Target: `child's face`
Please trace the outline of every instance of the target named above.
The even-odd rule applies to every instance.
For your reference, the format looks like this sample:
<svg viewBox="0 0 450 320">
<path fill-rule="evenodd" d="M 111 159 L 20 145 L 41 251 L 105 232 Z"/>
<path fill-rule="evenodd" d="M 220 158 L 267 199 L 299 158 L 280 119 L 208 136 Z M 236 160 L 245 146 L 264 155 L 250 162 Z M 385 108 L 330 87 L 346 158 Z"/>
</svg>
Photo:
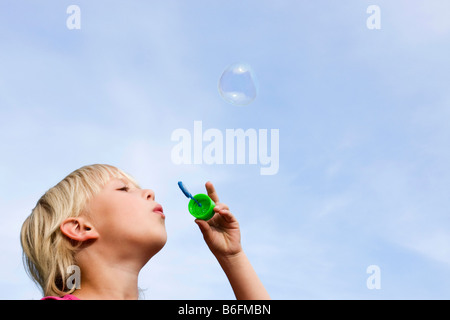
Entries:
<svg viewBox="0 0 450 320">
<path fill-rule="evenodd" d="M 152 190 L 136 188 L 130 181 L 124 179 L 118 179 L 114 178 L 105 185 L 101 192 L 94 196 L 88 204 L 92 218 L 92 222 L 100 237 L 96 241 L 102 248 L 113 251 L 108 253 L 122 258 L 126 255 L 141 255 L 146 262 L 164 246 L 167 238 L 165 227 L 165 217 L 162 211 L 162 207 L 155 200 L 155 195 Z"/>
</svg>

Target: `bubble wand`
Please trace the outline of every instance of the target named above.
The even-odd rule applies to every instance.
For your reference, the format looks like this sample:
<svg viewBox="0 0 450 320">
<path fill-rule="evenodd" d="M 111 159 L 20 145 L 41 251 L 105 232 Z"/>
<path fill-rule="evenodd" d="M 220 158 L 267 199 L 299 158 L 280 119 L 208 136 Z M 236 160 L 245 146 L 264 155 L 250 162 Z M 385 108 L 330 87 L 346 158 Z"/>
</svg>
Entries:
<svg viewBox="0 0 450 320">
<path fill-rule="evenodd" d="M 178 184 L 179 187 L 186 197 L 192 199 L 196 202 L 199 207 L 201 207 L 201 203 L 198 202 L 187 189 L 181 181 L 179 181 Z"/>
<path fill-rule="evenodd" d="M 214 210 L 215 204 L 209 196 L 205 194 L 197 194 L 194 196 L 190 193 L 181 181 L 179 180 L 178 185 L 181 190 L 186 197 L 191 199 L 188 205 L 188 209 L 192 216 L 198 219 L 204 220 L 208 220 L 214 216 Z"/>
</svg>

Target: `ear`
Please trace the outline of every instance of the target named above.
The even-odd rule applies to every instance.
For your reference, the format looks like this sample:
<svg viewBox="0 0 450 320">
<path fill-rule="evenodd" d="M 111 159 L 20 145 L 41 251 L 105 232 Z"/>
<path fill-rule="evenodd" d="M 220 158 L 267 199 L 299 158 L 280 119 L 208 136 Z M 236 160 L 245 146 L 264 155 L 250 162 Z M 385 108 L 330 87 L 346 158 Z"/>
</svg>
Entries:
<svg viewBox="0 0 450 320">
<path fill-rule="evenodd" d="M 99 235 L 95 229 L 92 224 L 83 217 L 73 217 L 64 220 L 60 225 L 60 229 L 64 235 L 73 240 L 84 242 L 83 241 L 98 239 Z"/>
</svg>

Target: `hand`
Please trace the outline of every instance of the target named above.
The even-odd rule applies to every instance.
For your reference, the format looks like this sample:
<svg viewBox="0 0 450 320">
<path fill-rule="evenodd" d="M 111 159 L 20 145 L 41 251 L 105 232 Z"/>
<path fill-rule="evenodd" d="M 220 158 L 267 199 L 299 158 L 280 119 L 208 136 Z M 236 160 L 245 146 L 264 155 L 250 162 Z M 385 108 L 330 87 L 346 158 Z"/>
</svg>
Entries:
<svg viewBox="0 0 450 320">
<path fill-rule="evenodd" d="M 227 205 L 219 202 L 218 196 L 212 183 L 208 181 L 205 185 L 209 197 L 214 201 L 215 205 L 214 209 L 215 213 L 211 219 L 207 221 L 196 219 L 195 221 L 199 227 L 203 235 L 204 239 L 211 251 L 217 258 L 233 256 L 243 251 L 240 242 L 240 228 L 237 220 L 231 213 Z"/>
</svg>

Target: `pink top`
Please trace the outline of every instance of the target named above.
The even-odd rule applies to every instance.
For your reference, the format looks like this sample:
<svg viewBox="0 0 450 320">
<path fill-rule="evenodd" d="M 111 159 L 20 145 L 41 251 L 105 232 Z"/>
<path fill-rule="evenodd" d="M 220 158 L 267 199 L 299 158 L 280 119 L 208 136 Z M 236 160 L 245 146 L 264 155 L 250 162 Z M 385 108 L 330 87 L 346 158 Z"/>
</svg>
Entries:
<svg viewBox="0 0 450 320">
<path fill-rule="evenodd" d="M 43 297 L 41 300 L 80 300 L 80 299 L 73 295 L 72 295 L 69 294 L 62 297 L 50 296 Z"/>
</svg>

